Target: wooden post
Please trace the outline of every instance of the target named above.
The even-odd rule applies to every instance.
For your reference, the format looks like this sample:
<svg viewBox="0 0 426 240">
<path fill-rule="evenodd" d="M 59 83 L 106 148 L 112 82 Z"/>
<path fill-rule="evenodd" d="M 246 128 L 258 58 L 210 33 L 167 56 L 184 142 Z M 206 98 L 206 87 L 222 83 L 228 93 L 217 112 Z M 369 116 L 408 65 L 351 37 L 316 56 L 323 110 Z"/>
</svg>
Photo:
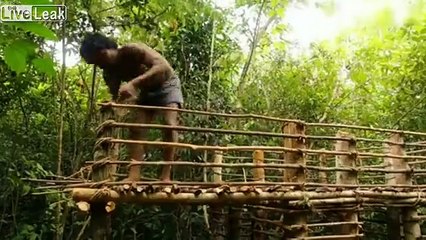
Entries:
<svg viewBox="0 0 426 240">
<path fill-rule="evenodd" d="M 226 235 L 225 216 L 224 210 L 223 206 L 217 205 L 212 205 L 210 208 L 210 223 L 211 229 L 212 239 L 217 240 L 225 240 Z M 214 167 L 212 168 L 213 172 L 213 182 L 217 183 L 221 183 L 223 181 L 222 178 L 222 167 Z M 222 151 L 215 151 L 213 158 L 213 162 L 216 164 L 221 164 L 223 160 L 223 155 Z"/>
<path fill-rule="evenodd" d="M 346 171 L 336 171 L 336 184 L 351 184 L 355 185 L 358 184 L 357 177 L 357 171 L 354 170 L 350 172 Z M 336 156 L 336 167 L 356 167 L 356 154 L 351 155 L 342 155 Z M 356 142 L 352 140 L 338 140 L 335 146 L 335 150 L 341 152 L 356 152 Z M 351 235 L 358 234 L 359 232 L 358 226 L 353 224 L 339 226 L 339 231 L 341 235 Z M 347 222 L 358 222 L 358 215 L 357 211 L 345 211 L 341 213 L 342 221 Z M 345 132 L 340 131 L 337 133 L 337 137 L 341 137 L 352 138 L 353 136 Z M 349 237 L 348 239 L 353 239 Z"/>
<path fill-rule="evenodd" d="M 253 234 L 253 239 L 259 240 L 263 240 L 267 239 L 267 236 L 263 233 L 262 232 L 264 229 L 264 224 L 255 220 L 252 221 L 254 231 Z M 265 180 L 265 171 L 263 167 L 261 168 L 253 168 L 253 175 L 254 181 L 260 182 L 264 182 Z M 253 153 L 253 163 L 257 165 L 260 164 L 264 164 L 264 151 L 260 150 L 255 150 Z M 265 211 L 260 209 L 255 209 L 253 214 L 256 218 L 260 218 L 264 219 L 268 217 Z"/>
<path fill-rule="evenodd" d="M 328 183 L 327 172 L 325 171 L 319 171 L 318 176 L 319 174 L 319 183 L 324 183 L 324 184 Z M 320 154 L 319 157 L 319 161 L 320 167 L 327 167 L 327 159 L 325 154 Z M 322 151 L 325 150 L 323 147 Z"/>
<path fill-rule="evenodd" d="M 213 172 L 213 182 L 217 183 L 221 183 L 222 181 L 222 167 L 214 167 L 212 168 Z M 216 151 L 213 158 L 213 162 L 216 164 L 221 164 L 223 159 L 223 155 L 222 151 Z"/>
<path fill-rule="evenodd" d="M 90 207 L 91 217 L 90 227 L 93 240 L 107 240 L 111 239 L 111 218 L 109 212 L 110 207 L 108 203 L 92 203 Z M 96 161 L 117 160 L 118 156 L 118 144 L 113 144 L 102 142 L 95 147 L 95 153 L 94 160 Z M 103 181 L 108 179 L 113 180 L 115 179 L 114 175 L 116 171 L 116 165 L 106 164 L 100 164 L 92 166 L 92 181 L 97 182 Z M 103 122 L 114 119 L 114 110 L 108 107 L 105 107 L 100 109 L 101 121 Z M 108 129 L 100 133 L 98 137 L 114 137 L 114 129 Z"/>
<path fill-rule="evenodd" d="M 404 234 L 404 239 L 409 240 L 413 239 L 417 239 L 421 237 L 421 233 L 419 224 L 417 220 L 417 212 L 415 207 L 410 207 L 401 209 L 395 208 L 388 208 L 387 213 L 388 211 L 388 239 L 402 239 L 401 228 L 401 221 L 402 219 Z M 400 134 L 394 133 L 396 134 L 392 134 L 389 140 L 390 142 L 401 143 L 399 144 L 385 144 L 385 152 L 392 155 L 405 155 L 403 147 L 401 144 L 403 143 L 403 139 Z M 390 173 L 386 175 L 387 184 L 391 186 L 395 186 L 401 184 L 412 185 L 412 180 L 410 174 L 400 173 Z M 392 158 L 385 158 L 385 165 L 387 165 L 389 169 L 409 169 L 409 166 L 405 160 L 406 159 Z"/>
<path fill-rule="evenodd" d="M 285 169 L 283 178 L 284 182 L 294 182 L 305 183 L 305 172 L 303 168 L 306 164 L 306 161 L 303 152 L 285 152 L 284 157 L 284 162 L 288 164 L 298 164 L 302 166 L 302 168 L 296 169 Z M 285 225 L 287 226 L 289 230 L 285 232 L 285 238 L 302 238 L 307 236 L 307 232 L 305 227 L 292 228 L 289 226 L 296 225 L 305 226 L 307 222 L 307 218 L 306 214 L 298 212 L 300 213 L 293 213 L 285 215 L 283 220 Z M 296 149 L 306 149 L 306 144 L 305 139 L 303 136 L 305 133 L 305 125 L 301 123 L 296 123 L 292 122 L 290 123 L 286 123 L 283 128 L 283 132 L 286 134 L 302 135 L 300 138 L 284 138 L 284 147 Z"/>
</svg>

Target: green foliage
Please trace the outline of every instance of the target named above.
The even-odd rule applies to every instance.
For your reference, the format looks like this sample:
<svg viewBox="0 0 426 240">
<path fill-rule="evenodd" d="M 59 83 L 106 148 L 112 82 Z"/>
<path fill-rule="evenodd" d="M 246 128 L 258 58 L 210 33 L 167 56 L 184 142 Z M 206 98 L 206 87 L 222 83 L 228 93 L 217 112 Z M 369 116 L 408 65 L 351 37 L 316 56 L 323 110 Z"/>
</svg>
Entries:
<svg viewBox="0 0 426 240">
<path fill-rule="evenodd" d="M 29 46 L 21 43 L 26 43 L 23 41 L 19 41 L 19 40 L 14 42 L 8 46 L 6 48 L 4 51 L 4 55 L 5 61 L 10 67 L 13 71 L 15 71 L 19 73 L 24 71 L 26 66 L 26 61 L 28 54 L 26 46 Z"/>
<path fill-rule="evenodd" d="M 46 56 L 42 58 L 37 58 L 32 60 L 32 63 L 40 73 L 44 73 L 49 75 L 50 76 L 54 76 L 56 72 L 55 71 L 54 67 L 54 63 L 50 57 L 46 57 Z"/>
<path fill-rule="evenodd" d="M 58 40 L 56 35 L 54 32 L 44 25 L 40 23 L 36 22 L 21 22 L 19 23 L 15 23 L 14 25 L 18 28 L 23 30 L 27 32 L 30 32 L 38 36 L 46 39 L 47 40 L 57 41 Z"/>
</svg>

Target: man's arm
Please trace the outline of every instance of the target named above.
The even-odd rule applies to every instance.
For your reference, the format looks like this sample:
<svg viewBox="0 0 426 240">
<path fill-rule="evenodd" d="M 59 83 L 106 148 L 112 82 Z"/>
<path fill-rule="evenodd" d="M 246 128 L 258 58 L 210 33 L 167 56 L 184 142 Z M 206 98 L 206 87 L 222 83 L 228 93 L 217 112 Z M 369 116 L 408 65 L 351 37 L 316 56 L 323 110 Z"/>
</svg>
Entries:
<svg viewBox="0 0 426 240">
<path fill-rule="evenodd" d="M 108 87 L 109 91 L 112 96 L 112 100 L 115 101 L 118 99 L 119 91 L 120 86 L 121 82 L 113 76 L 104 72 L 103 73 L 103 77 L 105 82 Z"/>
<path fill-rule="evenodd" d="M 135 78 L 130 81 L 132 85 L 136 88 L 140 88 L 143 84 L 145 81 L 150 80 L 165 81 L 167 77 L 168 76 L 169 76 L 171 72 L 170 67 L 161 63 L 154 63 L 150 69 L 141 75 Z M 161 75 L 165 77 L 158 77 L 158 76 L 162 76 Z M 157 76 L 157 78 L 153 77 Z"/>
</svg>

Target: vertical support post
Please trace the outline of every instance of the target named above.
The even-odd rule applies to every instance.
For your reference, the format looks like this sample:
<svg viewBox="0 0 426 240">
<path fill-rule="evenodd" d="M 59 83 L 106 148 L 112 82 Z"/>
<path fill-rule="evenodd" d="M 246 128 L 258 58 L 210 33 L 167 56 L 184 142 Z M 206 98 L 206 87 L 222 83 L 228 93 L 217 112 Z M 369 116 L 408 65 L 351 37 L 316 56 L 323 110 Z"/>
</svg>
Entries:
<svg viewBox="0 0 426 240">
<path fill-rule="evenodd" d="M 305 183 L 305 172 L 303 166 L 306 166 L 305 154 L 301 151 L 297 152 L 284 152 L 284 162 L 288 164 L 298 164 L 302 166 L 302 168 L 296 169 L 285 169 L 283 177 L 284 182 L 294 182 Z M 305 213 L 298 212 L 296 213 L 290 213 L 286 216 L 284 216 L 284 225 L 287 225 L 289 230 L 285 233 L 285 237 L 292 238 L 299 238 L 307 236 L 306 225 L 307 221 L 307 217 Z M 282 131 L 286 134 L 302 135 L 298 138 L 284 138 L 284 147 L 288 148 L 299 149 L 306 149 L 305 134 L 305 125 L 301 123 L 290 122 L 285 124 Z M 292 225 L 297 225 L 302 227 L 291 228 Z"/>
<path fill-rule="evenodd" d="M 263 240 L 267 239 L 267 237 L 264 233 L 260 232 L 263 231 L 264 225 L 262 222 L 259 222 L 255 220 L 253 221 L 252 222 L 254 231 L 253 234 L 254 239 L 259 240 Z M 255 182 L 265 182 L 265 169 L 262 167 L 256 167 L 254 168 L 253 169 L 253 177 Z M 256 165 L 260 165 L 264 164 L 264 151 L 260 150 L 255 150 L 253 153 L 253 163 Z M 264 219 L 267 217 L 267 213 L 264 210 L 260 209 L 255 209 L 254 211 L 254 215 L 255 217 L 260 219 L 260 218 Z"/>
<path fill-rule="evenodd" d="M 211 205 L 210 208 L 210 223 L 211 229 L 212 239 L 217 240 L 225 240 L 226 235 L 225 220 L 225 215 L 223 206 L 217 205 Z M 221 183 L 223 181 L 222 178 L 222 167 L 212 167 L 213 173 L 213 182 L 217 183 Z M 213 158 L 213 162 L 216 164 L 221 164 L 223 160 L 223 155 L 222 151 L 215 151 Z"/>
<path fill-rule="evenodd" d="M 241 237 L 241 225 L 242 211 L 243 205 L 239 204 L 229 205 L 228 220 L 228 239 L 240 239 Z"/>
<path fill-rule="evenodd" d="M 118 157 L 118 144 L 113 144 L 101 141 L 95 148 L 94 160 L 100 164 L 94 164 L 92 167 L 92 181 L 97 182 L 103 181 L 108 179 L 113 180 L 115 179 L 114 175 L 118 166 L 104 163 L 101 161 L 114 160 Z M 111 218 L 106 203 L 98 202 L 91 204 L 91 218 L 90 227 L 93 240 L 108 240 L 112 238 L 111 231 Z M 102 123 L 109 120 L 113 120 L 115 116 L 112 108 L 108 107 L 104 107 L 100 109 L 101 119 Z M 112 137 L 115 135 L 114 130 L 109 128 L 98 134 L 98 137 Z"/>
<path fill-rule="evenodd" d="M 222 167 L 214 167 L 212 168 L 213 172 L 213 182 L 217 183 L 221 183 L 222 181 Z M 215 151 L 213 158 L 214 165 L 215 164 L 222 164 L 223 156 L 223 155 L 222 151 Z"/>
<path fill-rule="evenodd" d="M 357 177 L 357 171 L 336 171 L 336 184 L 349 184 L 354 185 L 358 184 Z M 336 156 L 336 167 L 348 167 L 346 168 L 356 167 L 357 157 L 356 153 L 349 155 L 340 155 Z M 353 140 L 338 140 L 335 146 L 335 150 L 341 152 L 348 152 L 355 153 L 356 149 L 356 142 Z M 341 235 L 351 235 L 359 233 L 358 225 L 350 224 L 340 226 L 339 230 Z M 341 212 L 342 221 L 347 222 L 358 222 L 358 216 L 357 211 L 353 210 L 348 211 Z M 337 133 L 337 137 L 348 138 L 354 137 L 350 134 L 345 132 L 340 131 Z"/>
<path fill-rule="evenodd" d="M 319 174 L 319 183 L 327 184 L 328 182 L 327 176 L 327 172 L 325 171 L 319 171 L 318 176 Z M 325 167 L 327 166 L 327 162 L 326 155 L 324 154 L 320 154 L 319 157 L 319 161 L 320 167 Z M 325 150 L 324 148 L 320 150 L 322 151 Z"/>
<path fill-rule="evenodd" d="M 415 207 L 408 207 L 400 209 L 391 207 L 387 209 L 388 215 L 388 239 L 402 239 L 401 228 L 401 221 L 402 219 L 404 234 L 404 239 L 408 240 L 421 238 L 420 226 L 416 219 L 417 217 L 417 212 Z M 385 144 L 385 152 L 392 155 L 397 155 L 401 156 L 405 155 L 403 147 L 403 139 L 401 135 L 397 133 L 393 133 L 390 138 L 389 141 L 394 143 Z M 387 184 L 391 186 L 401 184 L 412 185 L 412 180 L 411 175 L 407 173 L 390 173 L 386 175 Z M 388 157 L 384 159 L 388 169 L 409 169 L 409 166 L 405 160 L 406 159 Z"/>
</svg>

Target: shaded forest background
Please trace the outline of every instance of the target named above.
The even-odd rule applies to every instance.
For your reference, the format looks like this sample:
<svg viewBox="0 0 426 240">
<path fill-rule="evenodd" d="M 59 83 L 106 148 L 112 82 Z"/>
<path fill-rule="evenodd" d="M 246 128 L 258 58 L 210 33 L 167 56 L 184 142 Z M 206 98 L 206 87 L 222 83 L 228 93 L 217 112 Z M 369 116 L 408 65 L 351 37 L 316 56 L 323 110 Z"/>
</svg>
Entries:
<svg viewBox="0 0 426 240">
<path fill-rule="evenodd" d="M 123 43 L 134 41 L 144 41 L 167 57 L 182 80 L 186 108 L 227 112 L 248 112 L 286 118 L 296 118 L 311 122 L 332 122 L 419 131 L 426 131 L 426 93 L 426 22 L 424 1 L 413 1 L 410 16 L 402 26 L 394 26 L 392 12 L 385 10 L 359 27 L 341 33 L 336 39 L 312 44 L 308 53 L 298 56 L 288 54 L 292 43 L 285 38 L 289 28 L 281 22 L 290 4 L 304 4 L 305 1 L 251 0 L 237 0 L 234 8 L 222 10 L 209 1 L 193 0 L 124 0 L 110 1 L 90 0 L 54 1 L 68 5 L 68 19 L 64 25 L 57 23 L 0 23 L 0 162 L 5 165 L 0 170 L 0 234 L 6 239 L 77 239 L 86 221 L 85 217 L 79 216 L 72 210 L 72 204 L 61 194 L 31 196 L 32 186 L 22 178 L 44 178 L 57 175 L 70 175 L 80 169 L 84 161 L 92 159 L 95 127 L 99 124 L 96 103 L 110 99 L 100 72 L 94 73 L 93 67 L 81 62 L 72 67 L 65 67 L 63 61 L 54 60 L 55 42 L 62 43 L 62 51 L 77 53 L 81 39 L 86 31 L 101 31 Z M 201 207 L 144 208 L 136 206 L 120 206 L 115 214 L 113 228 L 115 239 L 136 239 L 143 236 L 149 239 L 207 239 Z M 183 123 L 208 127 L 232 127 L 230 123 L 203 118 L 184 118 Z M 222 138 L 208 139 L 218 144 L 236 143 L 242 139 Z M 203 136 L 185 135 L 185 142 L 204 143 Z M 249 122 L 237 127 L 252 130 L 266 128 Z M 243 49 L 234 33 L 245 36 L 247 50 Z M 22 0 L 21 3 L 49 3 L 48 0 Z M 317 6 L 328 10 L 333 1 L 325 1 Z M 62 213 L 55 212 L 59 203 Z M 373 221 L 382 221 L 378 216 Z"/>
</svg>

